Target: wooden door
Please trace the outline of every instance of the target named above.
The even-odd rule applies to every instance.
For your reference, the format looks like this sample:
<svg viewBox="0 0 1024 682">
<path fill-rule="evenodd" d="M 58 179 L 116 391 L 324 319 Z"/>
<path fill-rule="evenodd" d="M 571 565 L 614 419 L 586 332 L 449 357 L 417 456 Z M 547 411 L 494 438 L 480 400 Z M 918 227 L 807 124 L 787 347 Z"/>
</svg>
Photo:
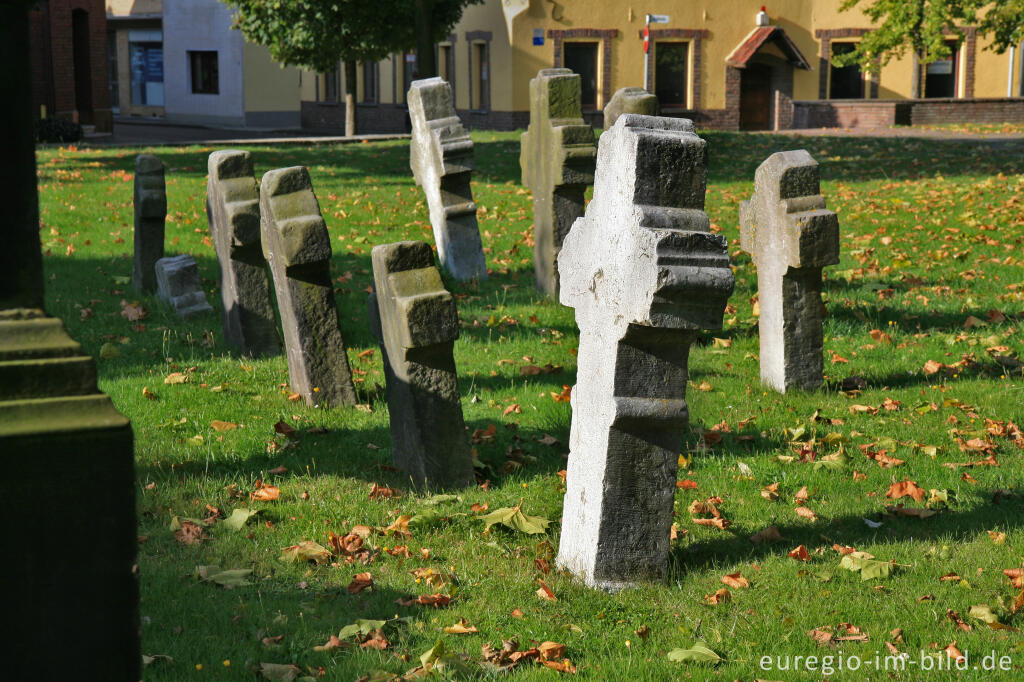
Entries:
<svg viewBox="0 0 1024 682">
<path fill-rule="evenodd" d="M 771 95 L 770 82 L 771 68 L 765 65 L 749 64 L 741 73 L 740 102 L 740 130 L 770 130 Z"/>
</svg>

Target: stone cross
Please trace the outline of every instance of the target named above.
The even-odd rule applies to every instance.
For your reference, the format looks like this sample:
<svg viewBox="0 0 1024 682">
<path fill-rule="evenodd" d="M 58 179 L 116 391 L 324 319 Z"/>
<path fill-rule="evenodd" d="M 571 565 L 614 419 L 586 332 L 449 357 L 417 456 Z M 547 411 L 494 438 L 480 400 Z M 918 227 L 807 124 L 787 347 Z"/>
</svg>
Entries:
<svg viewBox="0 0 1024 682">
<path fill-rule="evenodd" d="M 137 156 L 134 183 L 134 253 L 133 286 L 136 291 L 150 293 L 155 292 L 157 287 L 154 267 L 157 260 L 164 256 L 165 223 L 167 208 L 164 173 L 164 167 L 161 161 L 153 155 L 144 154 Z"/>
<path fill-rule="evenodd" d="M 660 114 L 660 104 L 657 96 L 640 87 L 624 87 L 616 91 L 611 99 L 605 106 L 603 112 L 603 121 L 605 129 L 611 129 L 618 117 L 626 113 L 631 113 L 656 116 Z"/>
<path fill-rule="evenodd" d="M 740 204 L 741 248 L 750 253 L 757 269 L 759 306 L 760 372 L 762 383 L 782 393 L 792 388 L 812 390 L 821 386 L 823 371 L 823 344 L 822 267 L 839 263 L 839 228 L 836 214 L 828 210 L 820 191 L 818 165 L 806 150 L 774 153 L 755 172 L 755 190 L 751 199 Z"/>
<path fill-rule="evenodd" d="M 584 213 L 584 191 L 593 183 L 596 148 L 593 129 L 582 120 L 580 76 L 565 68 L 541 69 L 530 83 L 530 122 L 526 133 L 521 136 L 520 163 L 523 183 L 533 194 L 534 218 L 534 259 L 536 286 L 543 293 L 557 298 L 559 285 L 557 263 L 559 250 L 574 221 Z"/>
<path fill-rule="evenodd" d="M 258 188 L 253 173 L 253 164 L 249 151 L 223 150 L 211 153 L 208 160 L 207 213 L 209 226 L 214 240 L 219 264 L 222 305 L 222 326 L 226 341 L 246 355 L 256 356 L 277 355 L 281 350 L 270 292 L 270 282 L 260 240 L 260 217 Z"/>
<path fill-rule="evenodd" d="M 459 321 L 454 299 L 444 286 L 430 246 L 417 240 L 375 246 L 372 252 L 375 290 L 368 302 L 370 325 L 381 346 L 386 379 L 394 464 L 418 485 L 445 488 L 460 488 L 474 484 L 474 469 L 464 421 L 452 347 L 459 334 Z"/>
<path fill-rule="evenodd" d="M 412 127 L 410 163 L 416 184 L 422 186 L 427 198 L 431 223 L 441 265 L 457 280 L 486 279 L 487 271 L 470 183 L 471 174 L 474 166 L 473 142 L 461 123 L 454 108 L 450 85 L 439 77 L 412 82 L 407 98 Z"/>
<path fill-rule="evenodd" d="M 292 390 L 302 395 L 308 405 L 326 404 L 332 407 L 355 404 L 356 398 L 345 346 L 342 338 L 329 269 L 332 252 L 329 235 L 313 190 L 307 168 L 299 166 L 268 171 L 261 180 L 260 201 L 263 252 L 272 272 L 283 331 Z"/>
<path fill-rule="evenodd" d="M 158 286 L 158 297 L 170 304 L 178 316 L 185 320 L 213 312 L 203 292 L 197 264 L 191 255 L 184 254 L 178 256 L 161 258 L 156 262 L 155 269 Z"/>
<path fill-rule="evenodd" d="M 721 329 L 725 306 L 734 284 L 725 237 L 711 232 L 704 208 L 707 150 L 689 120 L 626 114 L 600 138 L 593 200 L 566 238 L 558 262 L 561 279 L 560 303 L 573 307 L 580 332 L 577 382 L 571 393 L 572 416 L 568 470 L 558 564 L 584 579 L 588 585 L 614 590 L 644 580 L 661 580 L 667 575 L 678 453 L 689 417 L 685 397 L 689 348 L 700 330 Z"/>
</svg>

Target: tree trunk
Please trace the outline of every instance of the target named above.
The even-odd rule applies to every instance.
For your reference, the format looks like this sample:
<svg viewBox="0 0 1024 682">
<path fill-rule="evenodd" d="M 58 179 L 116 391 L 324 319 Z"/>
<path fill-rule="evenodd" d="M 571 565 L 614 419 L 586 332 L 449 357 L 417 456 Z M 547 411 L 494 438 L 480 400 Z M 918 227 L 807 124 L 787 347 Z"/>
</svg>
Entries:
<svg viewBox="0 0 1024 682">
<path fill-rule="evenodd" d="M 918 99 L 923 97 L 923 86 L 922 72 L 924 68 L 921 64 L 921 58 L 919 53 L 915 53 L 913 61 L 913 68 L 911 88 L 913 98 Z"/>
<path fill-rule="evenodd" d="M 347 59 L 344 64 L 345 108 L 345 137 L 353 137 L 356 133 L 356 102 L 357 76 L 356 61 Z"/>
<path fill-rule="evenodd" d="M 434 0 L 416 0 L 415 19 L 416 45 L 416 68 L 415 79 L 423 79 L 433 77 L 438 75 L 432 34 L 433 30 L 432 13 Z"/>
<path fill-rule="evenodd" d="M 0 251 L 0 308 L 43 308 L 43 276 L 35 164 L 34 124 L 29 35 L 29 2 L 2 2 L 0 6 L 0 63 L 4 64 L 5 77 L 0 78 L 0 126 L 0 191 L 4 197 L 4 220 L 0 232 L 4 246 Z"/>
</svg>

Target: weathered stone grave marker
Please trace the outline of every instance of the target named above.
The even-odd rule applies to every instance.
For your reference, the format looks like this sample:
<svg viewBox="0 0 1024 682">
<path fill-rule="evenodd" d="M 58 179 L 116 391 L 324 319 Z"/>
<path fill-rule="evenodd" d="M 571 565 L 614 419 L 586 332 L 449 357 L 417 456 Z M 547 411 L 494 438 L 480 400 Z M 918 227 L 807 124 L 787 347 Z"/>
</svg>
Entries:
<svg viewBox="0 0 1024 682">
<path fill-rule="evenodd" d="M 248 356 L 276 355 L 281 350 L 270 292 L 270 282 L 261 246 L 259 196 L 250 152 L 238 150 L 222 150 L 211 153 L 208 162 L 207 214 L 219 261 L 222 304 L 222 327 L 227 342 Z"/>
<path fill-rule="evenodd" d="M 0 57 L 5 69 L 0 84 L 0 146 L 4 151 L 0 188 L 4 195 L 3 247 L 0 251 L 0 458 L 4 473 L 0 494 L 11 518 L 5 529 L 6 547 L 1 575 L 6 589 L 4 606 L 12 616 L 5 642 L 4 680 L 141 680 L 139 635 L 137 547 L 133 435 L 130 423 L 97 388 L 95 363 L 65 331 L 60 320 L 45 313 L 34 135 L 30 27 L 31 2 L 0 2 Z"/>
<path fill-rule="evenodd" d="M 667 570 L 678 454 L 688 416 L 685 394 L 689 348 L 700 330 L 719 329 L 733 282 L 725 237 L 710 232 L 704 205 L 706 176 L 705 141 L 695 135 L 690 120 L 626 114 L 600 137 L 594 198 L 566 238 L 559 259 L 562 304 L 574 307 L 580 334 L 577 383 L 571 392 L 572 416 L 568 470 L 558 564 L 583 578 L 587 584 L 613 590 L 639 581 L 665 578 Z"/>
<path fill-rule="evenodd" d="M 302 396 L 308 405 L 327 403 L 330 407 L 355 404 L 356 398 L 345 346 L 342 338 L 329 269 L 331 254 L 330 240 L 306 167 L 292 167 L 269 171 L 262 177 L 260 200 L 263 251 L 273 276 L 285 342 L 291 389 Z"/>
<path fill-rule="evenodd" d="M 197 264 L 191 255 L 184 254 L 177 256 L 160 258 L 154 266 L 158 285 L 158 297 L 171 305 L 177 315 L 186 320 L 194 317 L 213 312 L 203 292 Z"/>
<path fill-rule="evenodd" d="M 806 150 L 774 153 L 755 172 L 755 191 L 753 197 L 740 205 L 741 247 L 750 253 L 757 268 L 759 305 L 760 373 L 763 384 L 783 393 L 791 388 L 812 390 L 821 386 L 823 371 L 823 347 L 822 268 L 839 262 L 839 228 L 836 214 L 828 210 L 820 191 L 818 164 Z"/>
<path fill-rule="evenodd" d="M 621 115 L 629 113 L 656 116 L 660 114 L 660 104 L 657 96 L 640 87 L 624 87 L 616 91 L 603 110 L 604 124 L 604 129 L 610 129 Z"/>
<path fill-rule="evenodd" d="M 446 488 L 465 487 L 474 483 L 474 469 L 467 439 L 453 354 L 453 345 L 459 334 L 458 316 L 454 299 L 444 287 L 429 245 L 418 240 L 375 246 L 372 252 L 375 290 L 367 302 L 371 328 L 380 342 L 386 378 L 393 458 L 396 465 L 418 485 Z"/>
<path fill-rule="evenodd" d="M 530 122 L 527 132 L 522 135 L 520 161 L 523 183 L 533 194 L 534 218 L 534 261 L 537 290 L 557 298 L 559 284 L 557 262 L 559 250 L 574 221 L 583 214 L 585 190 L 593 182 L 596 148 L 593 129 L 582 120 L 580 76 L 565 68 L 541 69 L 530 83 Z"/>
<path fill-rule="evenodd" d="M 134 183 L 134 253 L 133 286 L 136 291 L 151 293 L 156 291 L 157 286 L 154 265 L 164 254 L 165 224 L 167 209 L 164 172 L 164 167 L 161 161 L 153 155 L 144 154 L 137 156 Z"/>
<path fill-rule="evenodd" d="M 457 280 L 486 279 L 487 273 L 470 181 L 474 165 L 472 140 L 462 125 L 454 108 L 450 84 L 438 77 L 412 82 L 407 99 L 412 128 L 410 163 L 416 184 L 422 186 L 427 198 L 431 222 L 440 262 Z"/>
</svg>

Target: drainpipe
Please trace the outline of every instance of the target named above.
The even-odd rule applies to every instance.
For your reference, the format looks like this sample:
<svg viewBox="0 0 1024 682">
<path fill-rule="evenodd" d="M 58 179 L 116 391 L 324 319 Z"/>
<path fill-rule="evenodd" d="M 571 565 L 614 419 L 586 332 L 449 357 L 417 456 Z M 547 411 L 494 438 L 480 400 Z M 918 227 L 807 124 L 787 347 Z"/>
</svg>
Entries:
<svg viewBox="0 0 1024 682">
<path fill-rule="evenodd" d="M 1015 46 L 1011 45 L 1009 48 L 1009 62 L 1007 86 L 1007 97 L 1013 97 L 1013 84 L 1015 60 Z"/>
</svg>

